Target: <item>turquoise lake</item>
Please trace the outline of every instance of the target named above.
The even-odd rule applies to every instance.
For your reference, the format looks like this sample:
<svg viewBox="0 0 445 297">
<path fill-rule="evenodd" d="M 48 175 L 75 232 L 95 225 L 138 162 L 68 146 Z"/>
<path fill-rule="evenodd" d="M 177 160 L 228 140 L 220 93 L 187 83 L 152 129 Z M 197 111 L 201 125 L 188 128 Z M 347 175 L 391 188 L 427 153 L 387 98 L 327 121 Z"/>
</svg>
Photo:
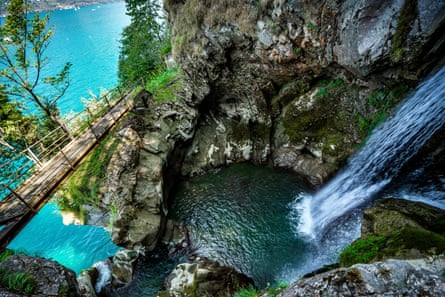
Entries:
<svg viewBox="0 0 445 297">
<path fill-rule="evenodd" d="M 109 89 L 116 87 L 118 80 L 117 73 L 121 34 L 124 27 L 130 24 L 130 19 L 125 13 L 125 2 L 112 3 L 81 7 L 77 10 L 71 9 L 50 12 L 50 24 L 54 29 L 54 34 L 45 54 L 49 59 L 48 65 L 43 71 L 44 76 L 55 75 L 68 62 L 72 63 L 70 74 L 70 86 L 65 95 L 59 100 L 58 105 L 63 115 L 72 110 L 76 112 L 82 111 L 81 97 L 90 98 L 89 90 L 99 96 L 101 88 Z"/>
<path fill-rule="evenodd" d="M 78 11 L 74 9 L 50 12 L 50 22 L 54 27 L 55 33 L 46 53 L 50 60 L 46 73 L 55 73 L 68 61 L 73 64 L 70 75 L 71 81 L 70 87 L 64 97 L 60 98 L 59 105 L 63 115 L 72 111 L 78 112 L 83 109 L 80 98 L 89 96 L 89 89 L 98 96 L 102 87 L 108 89 L 115 87 L 118 81 L 117 70 L 121 33 L 123 28 L 130 23 L 130 19 L 125 13 L 125 2 L 113 3 L 81 7 Z M 77 273 L 92 266 L 96 262 L 101 261 L 114 254 L 119 248 L 111 242 L 109 233 L 103 228 L 71 224 L 67 226 L 63 224 L 62 216 L 57 205 L 53 203 L 47 203 L 40 211 L 10 244 L 8 248 L 51 259 L 56 261 L 73 270 Z"/>
</svg>

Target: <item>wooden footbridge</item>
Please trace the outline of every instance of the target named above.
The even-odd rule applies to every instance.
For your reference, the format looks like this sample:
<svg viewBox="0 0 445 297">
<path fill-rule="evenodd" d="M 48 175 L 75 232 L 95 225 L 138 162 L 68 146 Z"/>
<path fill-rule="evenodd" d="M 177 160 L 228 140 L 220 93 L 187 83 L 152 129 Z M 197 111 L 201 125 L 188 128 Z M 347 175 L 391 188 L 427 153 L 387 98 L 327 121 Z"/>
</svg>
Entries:
<svg viewBox="0 0 445 297">
<path fill-rule="evenodd" d="M 92 149 L 98 142 L 125 113 L 134 107 L 135 101 L 139 96 L 134 96 L 130 93 L 120 99 L 115 105 L 110 108 L 106 114 L 91 124 L 88 129 L 72 140 L 53 157 L 39 168 L 35 173 L 15 190 L 9 188 L 11 194 L 0 202 L 0 244 L 0 248 L 4 248 L 10 241 L 45 203 L 63 181 Z"/>
</svg>

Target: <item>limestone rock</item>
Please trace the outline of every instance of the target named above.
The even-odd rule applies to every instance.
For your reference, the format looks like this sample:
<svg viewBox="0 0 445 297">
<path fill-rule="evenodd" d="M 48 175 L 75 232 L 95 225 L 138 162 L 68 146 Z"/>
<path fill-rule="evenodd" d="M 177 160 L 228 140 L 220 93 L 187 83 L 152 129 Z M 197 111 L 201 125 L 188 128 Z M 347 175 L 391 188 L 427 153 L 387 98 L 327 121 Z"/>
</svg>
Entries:
<svg viewBox="0 0 445 297">
<path fill-rule="evenodd" d="M 22 255 L 13 255 L 1 263 L 0 267 L 3 271 L 7 271 L 11 273 L 25 273 L 31 275 L 35 282 L 35 287 L 31 296 L 65 296 L 74 297 L 80 296 L 80 293 L 75 273 L 55 262 L 41 258 Z M 12 293 L 8 293 L 3 296 L 16 296 Z M 25 295 L 22 291 L 21 296 Z"/>
<path fill-rule="evenodd" d="M 251 279 L 237 272 L 232 268 L 222 266 L 217 263 L 204 259 L 199 259 L 193 263 L 187 263 L 179 264 L 166 279 L 165 282 L 166 291 L 163 296 L 179 297 L 196 296 L 232 296 L 235 291 L 242 287 L 245 287 L 253 283 Z"/>
<path fill-rule="evenodd" d="M 438 297 L 443 295 L 445 291 L 445 278 L 442 276 L 421 268 L 417 268 L 404 261 L 396 260 L 388 260 L 384 262 L 378 262 L 371 264 L 357 264 L 349 268 L 345 268 L 337 269 L 305 279 L 296 282 L 279 295 L 279 297 L 316 296 L 336 296 L 340 297 L 351 296 L 374 296 L 378 297 L 389 296 L 433 296 Z"/>
</svg>

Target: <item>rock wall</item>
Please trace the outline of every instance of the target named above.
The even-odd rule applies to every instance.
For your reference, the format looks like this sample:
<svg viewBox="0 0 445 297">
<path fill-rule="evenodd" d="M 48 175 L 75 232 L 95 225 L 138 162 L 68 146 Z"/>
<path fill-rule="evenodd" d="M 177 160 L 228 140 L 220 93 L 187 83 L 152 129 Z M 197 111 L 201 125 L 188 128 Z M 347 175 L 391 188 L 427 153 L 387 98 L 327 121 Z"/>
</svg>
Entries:
<svg viewBox="0 0 445 297">
<path fill-rule="evenodd" d="M 192 94 L 192 101 L 199 111 L 195 136 L 186 154 L 182 171 L 184 175 L 198 174 L 212 167 L 224 165 L 228 162 L 246 160 L 263 163 L 271 159 L 274 165 L 291 169 L 306 176 L 316 185 L 325 182 L 344 162 L 366 135 L 360 124 L 360 119 L 379 112 L 370 98 L 375 89 L 391 90 L 398 83 L 409 84 L 416 81 L 440 59 L 444 51 L 443 34 L 445 5 L 444 1 L 417 1 L 413 0 L 377 1 L 248 1 L 236 0 L 214 1 L 186 1 L 164 0 L 172 27 L 172 40 L 174 57 L 184 73 Z M 345 85 L 330 93 L 321 81 L 340 78 Z"/>
<path fill-rule="evenodd" d="M 33 257 L 24 255 L 12 255 L 0 264 L 0 269 L 2 276 L 2 283 L 0 286 L 0 296 L 55 296 L 76 297 L 81 296 L 74 271 L 68 269 L 53 261 L 37 257 Z M 27 286 L 22 285 L 27 283 L 32 285 Z M 28 282 L 24 281 L 28 278 Z"/>
<path fill-rule="evenodd" d="M 445 278 L 441 276 L 435 271 L 428 270 L 418 266 L 414 266 L 405 261 L 397 260 L 389 260 L 384 262 L 379 262 L 371 264 L 357 264 L 349 268 L 343 268 L 337 269 L 306 279 L 298 281 L 293 284 L 282 293 L 277 296 L 282 297 L 327 296 L 339 297 L 350 296 L 435 296 L 442 296 L 445 289 Z"/>
<path fill-rule="evenodd" d="M 154 248 L 164 230 L 169 188 L 177 175 L 192 176 L 232 162 L 249 161 L 256 163 L 271 163 L 276 166 L 290 169 L 304 176 L 315 186 L 321 185 L 343 165 L 348 156 L 354 152 L 378 119 L 403 97 L 403 92 L 440 61 L 444 52 L 445 1 L 402 0 L 386 1 L 294 1 L 190 0 L 186 1 L 164 0 L 172 28 L 173 55 L 184 77 L 184 86 L 178 94 L 179 100 L 165 103 L 151 103 L 148 109 L 141 110 L 127 129 L 120 132 L 123 141 L 107 170 L 108 188 L 104 201 L 113 208 L 113 240 L 119 245 L 134 249 Z"/>
</svg>

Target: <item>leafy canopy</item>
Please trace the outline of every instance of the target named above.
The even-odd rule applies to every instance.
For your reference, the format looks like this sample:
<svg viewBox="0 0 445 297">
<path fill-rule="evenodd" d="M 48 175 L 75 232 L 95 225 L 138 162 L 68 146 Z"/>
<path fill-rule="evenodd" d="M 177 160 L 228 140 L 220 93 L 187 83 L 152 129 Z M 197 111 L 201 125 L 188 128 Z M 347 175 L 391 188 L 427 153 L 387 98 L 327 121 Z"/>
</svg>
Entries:
<svg viewBox="0 0 445 297">
<path fill-rule="evenodd" d="M 122 83 L 127 84 L 133 84 L 143 79 L 143 85 L 155 68 L 159 68 L 162 63 L 160 52 L 168 43 L 169 37 L 167 25 L 160 6 L 158 0 L 126 0 L 127 13 L 131 18 L 131 24 L 124 29 L 121 41 L 121 50 L 119 60 L 119 77 Z"/>
<path fill-rule="evenodd" d="M 57 102 L 65 93 L 69 85 L 69 71 L 72 63 L 67 62 L 58 74 L 47 77 L 42 77 L 42 71 L 49 62 L 48 58 L 44 55 L 54 31 L 52 28 L 47 28 L 49 18 L 48 14 L 41 16 L 37 13 L 32 16 L 28 15 L 29 5 L 23 0 L 11 0 L 6 8 L 7 14 L 4 24 L 0 29 L 0 72 L 1 84 L 3 85 L 2 94 L 19 98 L 23 101 L 28 101 L 32 102 L 39 108 L 42 113 L 55 127 L 59 126 L 63 128 L 66 133 L 69 133 L 59 119 L 59 112 L 57 106 Z M 51 91 L 43 93 L 38 91 L 37 87 L 42 84 L 48 86 Z"/>
</svg>

